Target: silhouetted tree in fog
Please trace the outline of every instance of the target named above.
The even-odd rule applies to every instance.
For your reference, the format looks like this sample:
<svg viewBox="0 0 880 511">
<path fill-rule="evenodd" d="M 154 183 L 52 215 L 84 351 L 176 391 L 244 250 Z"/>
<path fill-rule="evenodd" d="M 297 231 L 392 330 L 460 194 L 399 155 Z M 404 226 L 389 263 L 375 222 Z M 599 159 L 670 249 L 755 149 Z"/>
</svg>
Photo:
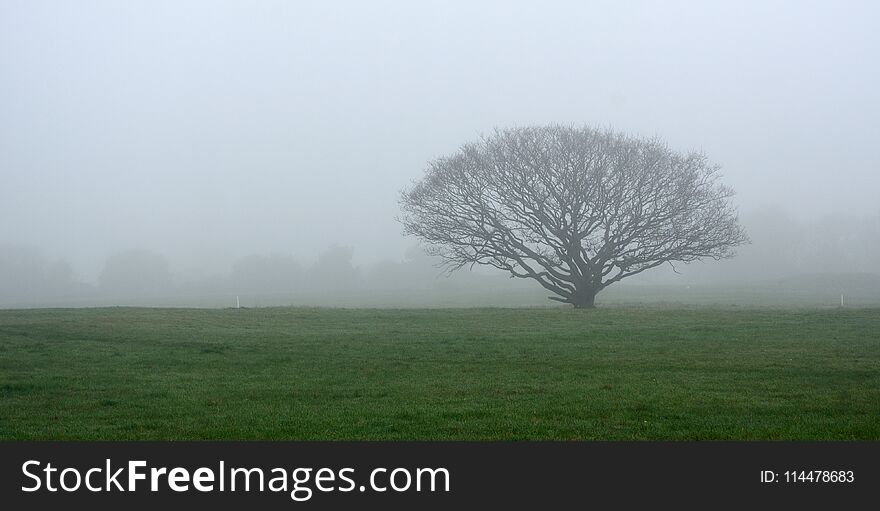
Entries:
<svg viewBox="0 0 880 511">
<path fill-rule="evenodd" d="M 718 182 L 718 168 L 699 153 L 678 154 L 656 139 L 635 138 L 617 132 L 559 126 L 502 129 L 477 142 L 464 145 L 456 154 L 431 162 L 425 178 L 401 194 L 403 233 L 414 235 L 426 242 L 429 252 L 443 258 L 452 270 L 473 264 L 489 265 L 509 272 L 511 277 L 534 279 L 556 295 L 549 298 L 579 307 L 593 307 L 596 294 L 610 284 L 668 262 L 731 257 L 734 247 L 747 241 L 730 200 L 734 191 Z"/>
</svg>

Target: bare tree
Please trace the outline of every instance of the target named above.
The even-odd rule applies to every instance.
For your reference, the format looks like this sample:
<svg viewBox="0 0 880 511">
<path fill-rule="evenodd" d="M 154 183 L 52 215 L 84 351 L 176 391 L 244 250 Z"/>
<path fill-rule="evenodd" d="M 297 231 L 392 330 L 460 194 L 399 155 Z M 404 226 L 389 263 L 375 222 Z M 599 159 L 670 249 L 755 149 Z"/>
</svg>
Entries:
<svg viewBox="0 0 880 511">
<path fill-rule="evenodd" d="M 456 154 L 432 161 L 423 179 L 401 193 L 403 233 L 417 236 L 426 243 L 428 252 L 443 259 L 451 271 L 467 265 L 488 265 L 510 273 L 511 278 L 532 278 L 556 295 L 549 298 L 583 308 L 593 307 L 596 294 L 614 282 L 667 263 L 732 257 L 734 247 L 747 241 L 730 200 L 734 191 L 718 182 L 720 167 L 710 164 L 702 153 L 675 153 L 658 139 L 635 138 L 611 130 L 555 126 L 501 129 L 477 142 L 464 145 Z"/>
</svg>

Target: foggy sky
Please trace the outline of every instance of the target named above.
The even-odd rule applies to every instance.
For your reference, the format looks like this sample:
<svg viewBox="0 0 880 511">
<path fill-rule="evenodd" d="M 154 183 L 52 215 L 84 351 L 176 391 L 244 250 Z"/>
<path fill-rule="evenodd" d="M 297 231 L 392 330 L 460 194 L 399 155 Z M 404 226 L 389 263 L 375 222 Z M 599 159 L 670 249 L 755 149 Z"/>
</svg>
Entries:
<svg viewBox="0 0 880 511">
<path fill-rule="evenodd" d="M 403 238 L 397 221 L 399 189 L 422 175 L 428 160 L 453 152 L 461 144 L 497 127 L 550 123 L 590 124 L 664 138 L 675 150 L 701 149 L 723 168 L 724 182 L 734 187 L 742 213 L 772 205 L 799 219 L 833 214 L 877 217 L 879 185 L 880 39 L 875 28 L 880 12 L 876 2 L 431 2 L 83 2 L 4 1 L 0 2 L 0 242 L 38 246 L 49 256 L 69 259 L 79 279 L 94 281 L 108 255 L 135 248 L 148 248 L 166 256 L 177 272 L 225 272 L 233 260 L 249 254 L 280 253 L 311 261 L 331 243 L 355 247 L 355 260 L 366 264 L 384 258 L 399 259 L 413 240 Z"/>
</svg>

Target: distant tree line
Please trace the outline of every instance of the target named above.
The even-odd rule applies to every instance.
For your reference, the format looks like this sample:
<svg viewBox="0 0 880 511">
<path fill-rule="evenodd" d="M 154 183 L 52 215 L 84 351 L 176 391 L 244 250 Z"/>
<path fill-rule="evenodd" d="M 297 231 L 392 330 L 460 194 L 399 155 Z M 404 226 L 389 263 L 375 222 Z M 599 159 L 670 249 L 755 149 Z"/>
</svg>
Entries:
<svg viewBox="0 0 880 511">
<path fill-rule="evenodd" d="M 70 264 L 62 260 L 50 260 L 42 256 L 39 250 L 33 247 L 5 244 L 0 244 L 0 304 L 16 304 L 36 302 L 49 298 L 70 298 L 90 291 L 89 286 L 76 281 Z"/>
<path fill-rule="evenodd" d="M 880 213 L 872 217 L 856 217 L 840 215 L 827 215 L 811 221 L 799 221 L 777 208 L 763 208 L 743 216 L 742 221 L 748 230 L 752 243 L 739 249 L 738 257 L 712 265 L 693 264 L 679 269 L 685 277 L 712 282 L 732 282 L 763 281 L 798 275 L 815 274 L 839 274 L 878 273 L 877 263 L 880 259 Z M 663 278 L 675 279 L 680 276 L 668 275 Z"/>
<path fill-rule="evenodd" d="M 354 248 L 338 246 L 329 247 L 311 264 L 305 264 L 291 255 L 252 255 L 235 260 L 227 273 L 212 277 L 192 279 L 175 272 L 165 257 L 146 250 L 127 251 L 108 257 L 95 284 L 82 283 L 67 261 L 45 257 L 38 248 L 0 243 L 0 307 L 76 304 L 116 304 L 131 299 L 149 299 L 156 296 L 213 294 L 231 296 L 239 295 L 368 292 L 380 291 L 444 289 L 456 292 L 485 288 L 489 282 L 485 274 L 461 273 L 448 277 L 435 265 L 439 262 L 414 245 L 400 260 L 384 260 L 363 268 L 353 264 Z M 710 265 L 693 264 L 678 267 L 679 275 L 659 269 L 656 273 L 646 272 L 641 281 L 667 283 L 700 280 L 707 282 L 735 282 L 769 280 L 802 274 L 878 273 L 876 263 L 880 258 L 880 215 L 864 218 L 828 216 L 808 222 L 799 222 L 779 210 L 768 209 L 743 216 L 743 223 L 750 234 L 752 244 L 742 247 L 738 258 Z"/>
<path fill-rule="evenodd" d="M 77 281 L 69 263 L 59 260 L 48 260 L 37 248 L 0 244 L 0 306 L 32 306 L 59 301 L 96 300 L 100 303 L 112 303 L 116 300 L 147 299 L 172 295 L 195 295 L 224 293 L 228 295 L 279 295 L 297 293 L 336 293 L 369 289 L 414 289 L 429 287 L 439 281 L 442 272 L 435 261 L 416 246 L 408 250 L 402 260 L 383 260 L 363 269 L 353 263 L 354 251 L 352 247 L 334 245 L 322 252 L 312 264 L 304 264 L 291 255 L 251 255 L 233 261 L 229 273 L 195 279 L 174 273 L 166 257 L 148 250 L 131 250 L 109 256 L 94 285 Z"/>
</svg>

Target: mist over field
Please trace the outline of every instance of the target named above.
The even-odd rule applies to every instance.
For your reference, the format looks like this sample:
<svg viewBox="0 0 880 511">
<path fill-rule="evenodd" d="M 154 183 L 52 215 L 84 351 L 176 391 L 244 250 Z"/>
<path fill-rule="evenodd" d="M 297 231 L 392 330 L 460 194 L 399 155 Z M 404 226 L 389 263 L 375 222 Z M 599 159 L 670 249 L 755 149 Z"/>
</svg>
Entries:
<svg viewBox="0 0 880 511">
<path fill-rule="evenodd" d="M 722 167 L 723 183 L 735 189 L 740 220 L 751 241 L 732 259 L 655 268 L 600 294 L 599 303 L 660 302 L 837 306 L 880 305 L 880 155 L 876 150 L 880 112 L 880 42 L 874 26 L 880 10 L 874 2 L 541 2 L 448 2 L 12 2 L 0 3 L 0 307 L 127 305 L 254 307 L 274 305 L 395 306 L 548 305 L 546 290 L 480 267 L 446 276 L 397 223 L 399 191 L 422 177 L 428 163 L 497 128 L 557 123 L 609 127 L 634 135 L 662 137 L 674 150 L 700 150 Z"/>
</svg>

